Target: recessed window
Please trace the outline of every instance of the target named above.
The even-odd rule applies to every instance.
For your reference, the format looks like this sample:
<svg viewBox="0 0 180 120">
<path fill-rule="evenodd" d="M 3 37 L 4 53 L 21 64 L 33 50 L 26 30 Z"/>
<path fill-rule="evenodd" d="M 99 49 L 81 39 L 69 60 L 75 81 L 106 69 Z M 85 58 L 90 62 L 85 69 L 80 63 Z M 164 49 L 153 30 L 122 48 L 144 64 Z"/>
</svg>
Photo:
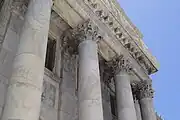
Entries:
<svg viewBox="0 0 180 120">
<path fill-rule="evenodd" d="M 46 52 L 46 56 L 45 67 L 51 71 L 53 71 L 54 66 L 55 62 L 55 58 L 56 46 L 56 41 L 51 39 L 48 39 L 47 49 Z"/>
</svg>

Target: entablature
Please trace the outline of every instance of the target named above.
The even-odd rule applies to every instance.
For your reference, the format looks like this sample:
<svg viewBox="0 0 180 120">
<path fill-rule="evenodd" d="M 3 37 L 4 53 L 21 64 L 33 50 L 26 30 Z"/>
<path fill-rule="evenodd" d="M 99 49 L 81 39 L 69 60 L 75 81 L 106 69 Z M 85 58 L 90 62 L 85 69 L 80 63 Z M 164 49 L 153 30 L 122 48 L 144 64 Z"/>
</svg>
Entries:
<svg viewBox="0 0 180 120">
<path fill-rule="evenodd" d="M 144 51 L 142 49 L 143 46 L 140 47 L 138 44 L 142 44 L 142 42 L 138 42 L 135 38 L 141 38 L 134 32 L 130 32 L 130 30 L 125 29 L 129 24 L 123 25 L 127 22 L 123 17 L 124 21 L 124 24 L 117 20 L 121 19 L 123 18 L 116 18 L 114 14 L 111 13 L 114 11 L 110 11 L 101 0 L 75 0 L 77 1 L 71 0 L 55 0 L 54 3 L 53 10 L 61 17 L 73 28 L 74 28 L 79 24 L 80 24 L 89 19 L 99 28 L 99 31 L 102 37 L 103 37 L 103 41 L 99 41 L 98 44 L 99 48 L 99 52 L 108 62 L 118 56 L 123 55 L 131 61 L 135 68 L 135 71 L 141 75 L 141 77 L 147 79 L 147 76 L 157 71 L 157 68 L 156 61 L 154 63 L 152 58 L 148 57 Z M 136 37 L 133 36 L 134 33 Z"/>
</svg>

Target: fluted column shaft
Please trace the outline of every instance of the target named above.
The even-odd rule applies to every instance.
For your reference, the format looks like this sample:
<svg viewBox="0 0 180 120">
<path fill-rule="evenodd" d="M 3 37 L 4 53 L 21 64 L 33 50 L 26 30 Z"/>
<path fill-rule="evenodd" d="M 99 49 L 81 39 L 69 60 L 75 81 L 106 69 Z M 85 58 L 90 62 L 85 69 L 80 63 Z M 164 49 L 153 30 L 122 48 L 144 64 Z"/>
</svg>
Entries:
<svg viewBox="0 0 180 120">
<path fill-rule="evenodd" d="M 82 33 L 80 32 L 84 33 L 80 35 L 84 36 L 78 39 L 81 39 L 80 43 L 78 47 L 79 57 L 79 72 L 78 91 L 78 95 L 79 103 L 78 101 L 79 113 L 79 120 L 103 120 L 102 98 L 101 91 L 100 77 L 99 68 L 99 64 L 97 50 L 97 45 L 95 39 L 96 39 L 94 35 L 95 32 L 89 23 L 88 22 L 83 25 L 83 28 L 84 30 L 78 32 Z M 87 29 L 85 28 L 84 27 L 87 27 Z"/>
<path fill-rule="evenodd" d="M 118 120 L 137 120 L 134 105 L 132 93 L 130 82 L 130 77 L 128 72 L 129 70 L 128 64 L 124 61 L 126 60 L 120 60 L 118 63 L 117 68 L 116 66 L 115 78 L 116 98 L 117 104 L 118 116 Z"/>
<path fill-rule="evenodd" d="M 150 80 L 145 80 L 147 81 L 142 81 L 139 85 L 139 99 L 141 111 L 142 116 L 142 120 L 156 120 L 156 116 L 153 105 L 153 94 L 154 92 L 152 88 L 152 84 Z"/>
<path fill-rule="evenodd" d="M 41 100 L 42 87 L 44 70 L 44 66 L 46 50 L 48 35 L 50 16 L 52 1 L 50 0 L 30 0 L 30 3 L 29 3 L 27 12 L 25 16 L 25 20 L 23 28 L 20 37 L 20 41 L 17 54 L 16 54 L 13 65 L 13 71 L 12 76 L 9 82 L 8 90 L 7 95 L 3 118 L 2 120 L 11 120 L 9 119 L 16 120 L 38 120 L 39 116 Z"/>
</svg>

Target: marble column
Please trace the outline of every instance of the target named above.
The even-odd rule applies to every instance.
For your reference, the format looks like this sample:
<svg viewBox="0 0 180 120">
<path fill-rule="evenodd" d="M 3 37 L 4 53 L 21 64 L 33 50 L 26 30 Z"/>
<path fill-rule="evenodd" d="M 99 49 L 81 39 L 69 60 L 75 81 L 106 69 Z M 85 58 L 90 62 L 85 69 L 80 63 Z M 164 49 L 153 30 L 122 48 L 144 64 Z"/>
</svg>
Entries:
<svg viewBox="0 0 180 120">
<path fill-rule="evenodd" d="M 137 120 L 136 115 L 133 99 L 131 87 L 130 82 L 129 70 L 130 70 L 129 64 L 127 60 L 122 59 L 118 61 L 117 60 L 117 64 L 115 68 L 116 69 L 115 74 L 115 80 L 116 96 L 117 106 L 118 116 L 118 120 Z"/>
<path fill-rule="evenodd" d="M 156 120 L 156 116 L 153 105 L 153 94 L 154 92 L 152 88 L 152 81 L 150 80 L 147 80 L 140 82 L 138 86 L 139 92 L 139 99 L 141 111 L 142 116 L 142 120 Z"/>
<path fill-rule="evenodd" d="M 142 120 L 141 113 L 140 105 L 138 100 L 134 100 L 134 104 L 136 112 L 137 120 Z"/>
<path fill-rule="evenodd" d="M 27 12 L 25 16 L 24 25 L 21 32 L 19 45 L 18 50 L 13 62 L 13 69 L 12 76 L 9 82 L 8 90 L 7 95 L 5 107 L 3 115 L 2 120 L 38 120 L 39 116 L 41 100 L 42 87 L 44 70 L 45 57 L 47 44 L 49 25 L 50 21 L 50 17 L 52 2 L 51 0 L 30 0 L 29 3 Z"/>
<path fill-rule="evenodd" d="M 101 91 L 100 77 L 99 68 L 99 64 L 97 50 L 97 45 L 95 40 L 97 40 L 96 27 L 94 28 L 90 21 L 87 21 L 82 25 L 78 27 L 78 33 L 79 37 L 76 39 L 80 40 L 79 47 L 78 45 L 79 61 L 79 67 L 78 96 L 79 117 L 79 120 L 103 120 L 102 98 Z"/>
</svg>

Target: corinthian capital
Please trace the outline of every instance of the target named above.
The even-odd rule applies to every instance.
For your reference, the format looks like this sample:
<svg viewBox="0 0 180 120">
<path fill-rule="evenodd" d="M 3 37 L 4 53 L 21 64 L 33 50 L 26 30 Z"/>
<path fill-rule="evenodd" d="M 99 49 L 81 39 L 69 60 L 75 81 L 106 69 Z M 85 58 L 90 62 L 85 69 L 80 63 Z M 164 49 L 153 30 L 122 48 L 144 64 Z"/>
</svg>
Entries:
<svg viewBox="0 0 180 120">
<path fill-rule="evenodd" d="M 130 72 L 132 68 L 131 64 L 129 60 L 124 58 L 124 57 L 121 56 L 117 58 L 112 60 L 112 61 L 109 62 L 109 66 L 111 67 L 113 72 L 115 73 L 113 74 L 117 74 L 121 71 L 124 71 L 129 73 Z"/>
<path fill-rule="evenodd" d="M 146 81 L 142 81 L 138 84 L 139 94 L 139 99 L 148 98 L 153 98 L 154 92 L 154 90 L 152 88 L 152 80 L 144 80 Z"/>
<path fill-rule="evenodd" d="M 101 36 L 100 36 L 98 27 L 96 25 L 95 26 L 91 20 L 89 20 L 85 21 L 83 24 L 79 24 L 73 31 L 73 36 L 79 41 L 89 40 L 93 40 L 97 41 L 97 40 L 101 39 Z"/>
</svg>

